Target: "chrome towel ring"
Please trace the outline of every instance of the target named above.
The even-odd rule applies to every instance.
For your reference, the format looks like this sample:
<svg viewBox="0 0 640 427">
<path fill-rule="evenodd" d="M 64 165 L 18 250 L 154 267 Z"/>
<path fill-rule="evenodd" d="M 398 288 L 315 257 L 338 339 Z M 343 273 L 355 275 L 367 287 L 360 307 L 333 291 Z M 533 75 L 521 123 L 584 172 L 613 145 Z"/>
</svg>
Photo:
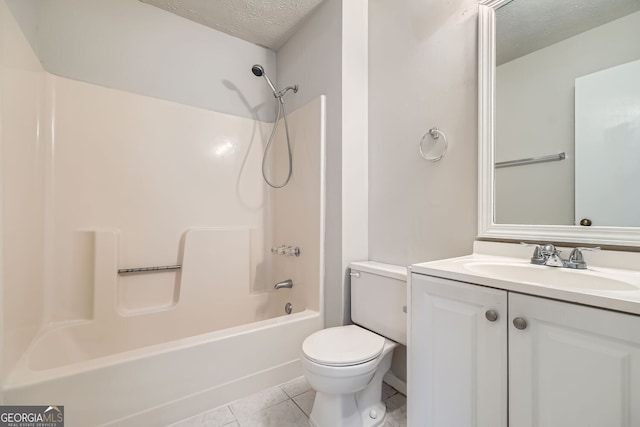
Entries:
<svg viewBox="0 0 640 427">
<path fill-rule="evenodd" d="M 419 150 L 420 154 L 424 159 L 429 161 L 436 162 L 442 159 L 446 153 L 448 146 L 448 142 L 445 134 L 437 127 L 432 128 L 426 133 L 422 137 L 419 144 Z M 440 136 L 442 136 L 443 143 L 443 147 L 441 153 L 436 156 L 428 156 L 423 150 L 423 144 L 427 138 L 428 135 L 435 141 L 434 144 L 439 140 Z"/>
</svg>

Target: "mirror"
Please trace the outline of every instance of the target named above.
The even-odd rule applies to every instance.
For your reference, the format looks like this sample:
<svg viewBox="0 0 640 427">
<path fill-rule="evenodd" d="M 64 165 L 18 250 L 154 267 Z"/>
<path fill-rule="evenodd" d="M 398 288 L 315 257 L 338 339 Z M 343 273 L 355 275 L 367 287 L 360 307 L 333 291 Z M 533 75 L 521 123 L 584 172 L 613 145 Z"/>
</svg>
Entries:
<svg viewBox="0 0 640 427">
<path fill-rule="evenodd" d="M 606 0 L 585 2 L 580 0 L 490 0 L 480 4 L 479 47 L 480 200 L 479 237 L 492 238 L 640 246 L 640 185 L 640 133 L 640 63 L 640 17 L 640 0 Z"/>
</svg>

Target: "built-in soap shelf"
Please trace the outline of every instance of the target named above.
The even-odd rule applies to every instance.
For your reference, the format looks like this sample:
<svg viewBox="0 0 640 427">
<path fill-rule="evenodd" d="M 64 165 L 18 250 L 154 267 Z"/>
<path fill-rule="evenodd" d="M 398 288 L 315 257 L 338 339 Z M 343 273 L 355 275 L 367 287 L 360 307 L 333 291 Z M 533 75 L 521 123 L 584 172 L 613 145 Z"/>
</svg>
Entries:
<svg viewBox="0 0 640 427">
<path fill-rule="evenodd" d="M 171 259 L 171 251 L 158 251 L 151 254 L 134 254 L 141 259 L 137 265 L 132 261 L 119 259 L 118 232 L 104 235 L 109 238 L 98 259 L 104 258 L 108 253 L 111 257 L 109 264 L 101 262 L 104 279 L 98 284 L 102 297 L 96 300 L 98 305 L 120 317 L 136 316 L 159 312 L 170 309 L 176 312 L 192 313 L 203 309 L 203 301 L 209 301 L 212 296 L 224 294 L 226 298 L 242 298 L 251 286 L 251 231 L 249 227 L 235 226 L 237 227 L 195 227 L 186 229 L 177 248 L 174 263 L 162 264 L 162 260 Z M 103 294 L 113 297 L 110 303 L 102 303 L 106 299 Z M 160 260 L 156 265 L 151 259 Z M 114 269 L 118 274 L 114 276 Z"/>
<path fill-rule="evenodd" d="M 301 252 L 299 247 L 288 246 L 286 245 L 283 245 L 279 246 L 275 246 L 271 248 L 271 252 L 274 254 L 278 255 L 293 256 L 299 257 Z"/>
</svg>

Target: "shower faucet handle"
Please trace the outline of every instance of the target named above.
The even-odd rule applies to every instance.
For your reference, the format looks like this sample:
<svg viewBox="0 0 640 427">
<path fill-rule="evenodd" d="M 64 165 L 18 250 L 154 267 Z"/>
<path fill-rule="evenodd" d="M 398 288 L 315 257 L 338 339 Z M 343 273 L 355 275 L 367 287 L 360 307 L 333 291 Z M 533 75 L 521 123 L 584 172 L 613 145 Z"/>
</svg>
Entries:
<svg viewBox="0 0 640 427">
<path fill-rule="evenodd" d="M 299 257 L 301 252 L 299 247 L 296 247 L 288 246 L 285 251 L 285 254 L 289 256 L 294 256 Z"/>
<path fill-rule="evenodd" d="M 294 256 L 299 257 L 301 253 L 301 251 L 299 247 L 295 247 L 291 246 L 282 245 L 280 246 L 273 246 L 271 249 L 271 253 L 278 255 Z"/>
<path fill-rule="evenodd" d="M 271 248 L 271 253 L 278 255 L 284 255 L 286 250 L 286 246 L 282 245 L 280 246 L 275 246 Z"/>
</svg>

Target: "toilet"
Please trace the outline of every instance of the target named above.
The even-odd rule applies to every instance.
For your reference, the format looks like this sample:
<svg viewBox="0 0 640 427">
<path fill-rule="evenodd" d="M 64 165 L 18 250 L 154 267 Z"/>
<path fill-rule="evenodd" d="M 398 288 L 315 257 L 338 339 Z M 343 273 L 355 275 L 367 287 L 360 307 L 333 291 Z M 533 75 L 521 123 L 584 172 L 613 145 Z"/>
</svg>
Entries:
<svg viewBox="0 0 640 427">
<path fill-rule="evenodd" d="M 351 315 L 354 325 L 329 328 L 318 331 L 306 338 L 302 345 L 301 358 L 304 376 L 311 387 L 317 392 L 310 416 L 310 423 L 315 427 L 371 427 L 381 425 L 385 420 L 386 408 L 381 399 L 381 393 L 383 377 L 390 368 L 394 348 L 401 344 L 406 345 L 407 332 L 406 305 L 406 267 L 368 261 L 350 264 L 351 286 Z"/>
</svg>

